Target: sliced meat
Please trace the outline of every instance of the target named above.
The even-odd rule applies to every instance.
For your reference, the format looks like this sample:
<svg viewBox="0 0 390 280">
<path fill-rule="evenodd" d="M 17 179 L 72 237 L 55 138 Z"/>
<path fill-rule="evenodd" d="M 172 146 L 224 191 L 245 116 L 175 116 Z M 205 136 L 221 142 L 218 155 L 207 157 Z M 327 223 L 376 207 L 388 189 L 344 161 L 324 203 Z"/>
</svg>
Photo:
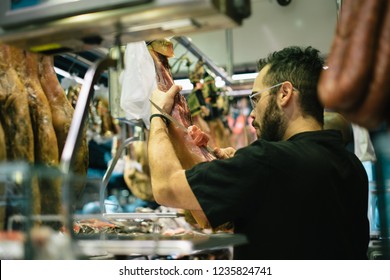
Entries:
<svg viewBox="0 0 390 280">
<path fill-rule="evenodd" d="M 209 136 L 205 133 L 199 128 L 195 125 L 191 125 L 193 126 L 188 127 L 188 132 L 194 141 L 194 142 L 198 147 L 207 146 L 207 144 L 209 140 Z"/>
</svg>

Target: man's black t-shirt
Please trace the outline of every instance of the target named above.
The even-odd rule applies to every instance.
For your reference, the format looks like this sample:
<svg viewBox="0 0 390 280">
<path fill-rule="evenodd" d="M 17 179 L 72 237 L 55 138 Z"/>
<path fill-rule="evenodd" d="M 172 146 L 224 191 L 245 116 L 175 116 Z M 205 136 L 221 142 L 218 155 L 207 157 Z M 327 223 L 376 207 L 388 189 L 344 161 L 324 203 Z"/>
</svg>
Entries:
<svg viewBox="0 0 390 280">
<path fill-rule="evenodd" d="M 368 199 L 368 180 L 365 170 L 358 158 L 344 148 L 340 132 L 333 130 L 298 133 L 286 141 L 274 142 L 258 140 L 247 147 L 238 150 L 233 158 L 198 164 L 186 172 L 187 179 L 195 195 L 212 226 L 215 227 L 229 221 L 234 222 L 235 232 L 247 235 L 249 242 L 234 249 L 234 259 L 365 259 L 369 238 L 369 227 L 367 215 Z"/>
</svg>

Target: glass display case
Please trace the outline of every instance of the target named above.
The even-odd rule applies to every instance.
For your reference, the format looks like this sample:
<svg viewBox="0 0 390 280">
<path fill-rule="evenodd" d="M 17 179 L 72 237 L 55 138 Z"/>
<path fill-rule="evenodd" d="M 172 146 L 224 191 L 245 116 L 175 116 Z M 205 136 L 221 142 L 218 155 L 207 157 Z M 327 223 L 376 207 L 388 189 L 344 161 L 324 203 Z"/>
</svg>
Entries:
<svg viewBox="0 0 390 280">
<path fill-rule="evenodd" d="M 119 207 L 112 207 L 108 213 L 101 213 L 99 206 L 97 212 L 79 211 L 86 205 L 92 203 L 99 203 L 99 193 L 102 186 L 102 181 L 72 174 L 65 175 L 55 168 L 32 166 L 23 162 L 0 164 L 0 220 L 2 228 L 0 232 L 0 259 L 103 259 L 132 258 L 140 257 L 144 259 L 161 258 L 171 259 L 185 257 L 189 258 L 193 254 L 199 255 L 203 252 L 216 258 L 221 257 L 228 258 L 232 256 L 228 252 L 232 246 L 246 243 L 246 237 L 228 232 L 214 232 L 210 230 L 201 230 L 187 223 L 183 213 L 175 209 L 160 207 L 153 209 L 142 207 L 137 208 L 131 213 L 125 212 Z M 80 197 L 74 197 L 73 188 L 80 188 L 81 184 L 84 189 Z M 212 254 L 217 251 L 218 256 Z"/>
</svg>

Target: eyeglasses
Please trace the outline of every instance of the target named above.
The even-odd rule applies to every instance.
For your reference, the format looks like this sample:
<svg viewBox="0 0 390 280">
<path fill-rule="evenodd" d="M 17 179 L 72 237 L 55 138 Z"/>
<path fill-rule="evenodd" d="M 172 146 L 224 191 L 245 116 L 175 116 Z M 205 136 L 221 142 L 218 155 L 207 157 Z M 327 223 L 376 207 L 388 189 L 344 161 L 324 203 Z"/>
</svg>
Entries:
<svg viewBox="0 0 390 280">
<path fill-rule="evenodd" d="M 251 103 L 252 108 L 254 109 L 256 105 L 257 101 L 256 101 L 252 98 L 254 97 L 261 94 L 262 93 L 267 91 L 271 89 L 282 85 L 284 82 L 280 83 L 279 83 L 273 86 L 267 88 L 258 92 L 256 92 L 254 93 L 249 95 L 249 99 Z"/>
</svg>

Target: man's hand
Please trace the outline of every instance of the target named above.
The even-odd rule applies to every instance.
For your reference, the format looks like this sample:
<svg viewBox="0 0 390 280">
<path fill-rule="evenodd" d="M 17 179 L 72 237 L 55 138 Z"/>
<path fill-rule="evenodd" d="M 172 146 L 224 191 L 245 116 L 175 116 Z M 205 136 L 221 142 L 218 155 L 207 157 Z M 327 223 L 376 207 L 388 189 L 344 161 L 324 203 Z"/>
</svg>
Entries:
<svg viewBox="0 0 390 280">
<path fill-rule="evenodd" d="M 234 148 L 230 147 L 226 148 L 216 148 L 214 149 L 214 153 L 218 159 L 225 159 L 233 157 L 236 151 Z"/>
<path fill-rule="evenodd" d="M 173 85 L 167 92 L 163 92 L 157 89 L 152 93 L 151 100 L 155 103 L 166 112 L 170 114 L 172 110 L 175 95 L 181 91 L 182 87 L 178 85 Z M 154 106 L 151 106 L 151 114 L 160 113 Z"/>
</svg>

